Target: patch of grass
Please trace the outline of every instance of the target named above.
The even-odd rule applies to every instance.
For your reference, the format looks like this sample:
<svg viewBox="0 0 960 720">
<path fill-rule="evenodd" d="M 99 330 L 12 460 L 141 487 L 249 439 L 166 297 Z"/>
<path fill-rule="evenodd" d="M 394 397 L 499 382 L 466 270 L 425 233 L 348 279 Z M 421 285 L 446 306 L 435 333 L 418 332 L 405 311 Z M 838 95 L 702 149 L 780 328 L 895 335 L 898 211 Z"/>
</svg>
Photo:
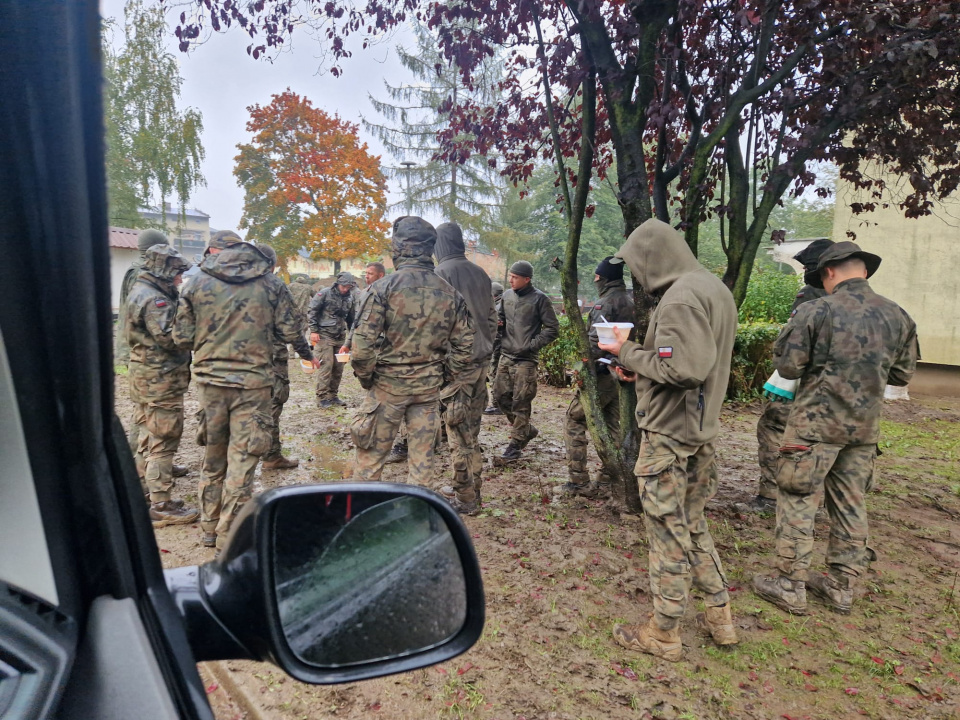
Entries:
<svg viewBox="0 0 960 720">
<path fill-rule="evenodd" d="M 120 364 L 114 366 L 115 375 L 120 375 L 124 376 L 128 375 L 129 370 L 127 365 L 118 365 Z"/>
<path fill-rule="evenodd" d="M 464 718 L 470 715 L 485 702 L 484 695 L 472 681 L 466 681 L 458 676 L 452 676 L 446 681 L 442 689 L 442 700 L 445 706 L 441 714 L 451 717 Z"/>
</svg>

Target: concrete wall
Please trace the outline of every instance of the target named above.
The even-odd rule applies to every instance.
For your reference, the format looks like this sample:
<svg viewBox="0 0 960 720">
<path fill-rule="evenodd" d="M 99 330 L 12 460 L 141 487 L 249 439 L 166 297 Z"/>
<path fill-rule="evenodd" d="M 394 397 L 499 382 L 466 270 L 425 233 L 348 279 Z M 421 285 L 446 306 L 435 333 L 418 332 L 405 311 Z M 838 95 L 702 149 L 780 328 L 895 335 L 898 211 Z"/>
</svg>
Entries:
<svg viewBox="0 0 960 720">
<path fill-rule="evenodd" d="M 113 312 L 117 314 L 122 281 L 127 270 L 134 261 L 138 259 L 140 252 L 136 249 L 130 249 L 110 247 L 110 267 L 111 289 L 111 300 Z"/>
<path fill-rule="evenodd" d="M 833 231 L 834 241 L 847 240 L 846 232 L 850 230 L 856 233 L 855 241 L 865 250 L 878 254 L 884 259 L 880 268 L 870 282 L 876 291 L 901 305 L 917 323 L 922 361 L 939 365 L 960 366 L 960 197 L 954 196 L 937 205 L 933 215 L 917 219 L 905 219 L 896 205 L 857 216 L 849 210 L 850 203 L 870 200 L 864 195 L 859 195 L 844 183 L 839 181 Z M 898 194 L 896 189 L 889 196 L 894 197 Z"/>
</svg>

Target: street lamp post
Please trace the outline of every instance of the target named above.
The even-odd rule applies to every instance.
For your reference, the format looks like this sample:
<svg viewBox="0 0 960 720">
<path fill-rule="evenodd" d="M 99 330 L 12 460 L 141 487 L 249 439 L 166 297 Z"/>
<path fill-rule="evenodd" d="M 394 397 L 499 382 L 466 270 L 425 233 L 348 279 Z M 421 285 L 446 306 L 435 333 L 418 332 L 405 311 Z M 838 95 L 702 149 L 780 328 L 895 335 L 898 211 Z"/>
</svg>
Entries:
<svg viewBox="0 0 960 720">
<path fill-rule="evenodd" d="M 405 168 L 406 184 L 407 185 L 406 192 L 406 197 L 407 215 L 412 215 L 413 207 L 411 191 L 411 168 L 417 164 L 414 162 L 409 160 L 405 160 L 400 163 Z"/>
</svg>

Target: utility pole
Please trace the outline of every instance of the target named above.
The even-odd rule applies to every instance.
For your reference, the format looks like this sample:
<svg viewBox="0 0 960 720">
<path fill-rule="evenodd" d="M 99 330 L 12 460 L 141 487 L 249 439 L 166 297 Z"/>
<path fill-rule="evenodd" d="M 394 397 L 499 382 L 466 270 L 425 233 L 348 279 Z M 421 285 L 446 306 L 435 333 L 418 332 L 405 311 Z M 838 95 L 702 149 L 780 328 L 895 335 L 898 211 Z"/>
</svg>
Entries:
<svg viewBox="0 0 960 720">
<path fill-rule="evenodd" d="M 404 168 L 406 179 L 406 198 L 407 216 L 412 215 L 413 209 L 411 190 L 411 168 L 417 164 L 414 162 L 409 160 L 405 160 L 400 163 Z"/>
</svg>

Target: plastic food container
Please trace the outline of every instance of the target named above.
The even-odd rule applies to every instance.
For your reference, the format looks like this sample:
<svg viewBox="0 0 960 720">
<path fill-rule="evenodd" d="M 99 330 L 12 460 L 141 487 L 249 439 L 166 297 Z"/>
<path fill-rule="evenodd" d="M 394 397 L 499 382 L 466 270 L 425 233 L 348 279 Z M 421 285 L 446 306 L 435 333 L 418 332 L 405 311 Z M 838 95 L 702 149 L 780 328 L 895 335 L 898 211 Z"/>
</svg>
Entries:
<svg viewBox="0 0 960 720">
<path fill-rule="evenodd" d="M 337 353 L 335 355 L 337 362 L 341 363 L 345 363 L 350 360 L 351 354 L 349 353 Z"/>
<path fill-rule="evenodd" d="M 300 366 L 304 373 L 311 374 L 315 372 L 315 368 L 314 368 L 312 363 L 304 359 L 300 359 Z"/>
<path fill-rule="evenodd" d="M 632 329 L 635 324 L 627 322 L 602 322 L 593 324 L 593 328 L 597 331 L 599 343 L 611 343 L 616 342 L 616 337 L 614 333 L 614 328 Z"/>
</svg>

